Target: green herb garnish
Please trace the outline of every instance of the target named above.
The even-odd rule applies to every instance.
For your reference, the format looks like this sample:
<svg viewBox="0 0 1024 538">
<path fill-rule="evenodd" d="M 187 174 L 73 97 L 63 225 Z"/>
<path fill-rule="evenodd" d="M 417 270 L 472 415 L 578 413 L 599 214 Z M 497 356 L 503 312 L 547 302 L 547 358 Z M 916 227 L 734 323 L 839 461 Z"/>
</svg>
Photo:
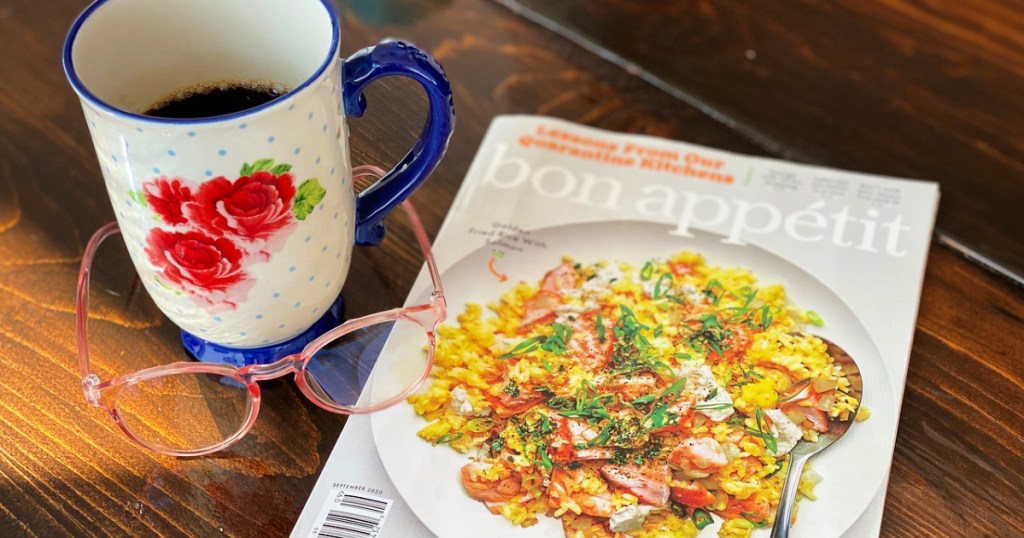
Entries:
<svg viewBox="0 0 1024 538">
<path fill-rule="evenodd" d="M 783 404 L 795 399 L 799 396 L 803 389 L 812 383 L 812 377 L 807 377 L 792 384 L 781 392 L 777 404 Z"/>
<path fill-rule="evenodd" d="M 818 313 L 812 310 L 806 310 L 805 314 L 809 322 L 814 325 L 819 327 L 825 325 L 823 320 Z"/>
<path fill-rule="evenodd" d="M 656 299 L 660 298 L 663 294 L 663 290 L 662 286 L 664 281 L 666 284 L 665 293 L 671 289 L 671 285 L 673 281 L 673 277 L 671 273 L 663 273 L 659 278 L 655 285 L 653 292 L 653 298 Z"/>
<path fill-rule="evenodd" d="M 640 276 L 641 280 L 646 281 L 650 280 L 653 274 L 654 268 L 652 261 L 647 261 L 640 272 Z"/>
<path fill-rule="evenodd" d="M 777 439 L 770 431 L 767 426 L 767 422 L 765 418 L 762 408 L 758 406 L 755 413 L 755 419 L 758 430 L 757 434 L 761 437 L 769 451 L 775 454 L 778 450 Z"/>
<path fill-rule="evenodd" d="M 713 523 L 713 520 L 711 516 L 706 510 L 696 507 L 690 517 L 698 530 L 702 530 Z"/>
<path fill-rule="evenodd" d="M 693 406 L 693 409 L 698 410 L 723 410 L 732 408 L 734 404 L 726 403 L 700 403 Z"/>
<path fill-rule="evenodd" d="M 475 418 L 468 421 L 466 427 L 472 432 L 478 433 L 488 431 L 494 424 L 494 419 L 487 417 L 483 417 L 479 418 Z"/>
<path fill-rule="evenodd" d="M 433 442 L 433 445 L 446 444 L 450 444 L 463 438 L 465 433 L 461 432 L 456 432 L 452 434 L 447 433 L 442 435 L 438 439 Z"/>
<path fill-rule="evenodd" d="M 572 336 L 572 329 L 567 325 L 555 322 L 550 325 L 553 332 L 551 335 L 539 335 L 524 340 L 515 346 L 509 351 L 497 357 L 498 360 L 506 360 L 518 355 L 523 355 L 531 353 L 539 348 L 556 355 L 561 355 L 565 353 Z"/>
<path fill-rule="evenodd" d="M 532 459 L 530 461 L 536 464 L 549 470 L 553 469 L 553 463 L 547 453 L 546 447 L 543 445 L 539 445 L 537 448 L 537 454 L 540 458 L 540 460 L 536 460 Z"/>
</svg>

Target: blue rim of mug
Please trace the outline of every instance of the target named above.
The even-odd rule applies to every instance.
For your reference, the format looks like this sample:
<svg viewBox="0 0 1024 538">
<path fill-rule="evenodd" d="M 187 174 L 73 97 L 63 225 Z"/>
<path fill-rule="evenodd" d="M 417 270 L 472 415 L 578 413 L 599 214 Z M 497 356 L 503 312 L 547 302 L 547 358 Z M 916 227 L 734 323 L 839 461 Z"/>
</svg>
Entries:
<svg viewBox="0 0 1024 538">
<path fill-rule="evenodd" d="M 338 54 L 340 28 L 337 15 L 327 0 L 319 0 L 321 5 L 326 11 L 332 26 L 332 35 L 330 49 L 317 70 L 296 87 L 289 91 L 282 97 L 242 111 L 222 115 L 203 118 L 161 118 L 130 112 L 110 105 L 91 92 L 77 75 L 72 58 L 72 49 L 78 33 L 81 28 L 94 12 L 112 0 L 95 0 L 75 19 L 65 39 L 62 56 L 65 74 L 76 93 L 91 104 L 104 111 L 119 117 L 136 121 L 160 124 L 183 125 L 216 123 L 250 116 L 278 105 L 292 98 L 320 78 Z"/>
</svg>

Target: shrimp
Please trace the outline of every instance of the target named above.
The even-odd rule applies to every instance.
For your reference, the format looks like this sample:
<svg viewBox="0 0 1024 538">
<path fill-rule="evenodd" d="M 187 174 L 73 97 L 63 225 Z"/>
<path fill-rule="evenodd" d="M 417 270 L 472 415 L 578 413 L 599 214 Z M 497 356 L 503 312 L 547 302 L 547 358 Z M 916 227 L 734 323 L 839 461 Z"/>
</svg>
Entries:
<svg viewBox="0 0 1024 538">
<path fill-rule="evenodd" d="M 671 452 L 668 458 L 668 463 L 673 467 L 682 471 L 688 478 L 705 478 L 722 469 L 728 462 L 726 454 L 718 441 L 709 437 L 689 438 L 685 440 Z"/>
<path fill-rule="evenodd" d="M 495 465 L 489 463 L 474 461 L 463 466 L 461 470 L 462 483 L 470 497 L 485 503 L 492 512 L 500 508 L 500 504 L 508 502 L 522 494 L 521 480 L 518 474 L 514 472 L 505 477 L 494 480 L 489 480 L 484 477 L 484 473 L 491 470 Z"/>
<path fill-rule="evenodd" d="M 821 409 L 819 404 L 822 394 L 815 392 L 808 383 L 808 386 L 804 387 L 791 399 L 779 408 L 788 415 L 793 414 L 803 418 L 810 423 L 813 430 L 819 432 L 827 432 L 829 424 L 826 413 Z M 794 421 L 801 425 L 803 421 Z"/>
<path fill-rule="evenodd" d="M 550 447 L 550 454 L 552 458 L 561 463 L 573 461 L 579 461 L 609 459 L 614 455 L 614 448 L 597 446 L 584 448 L 575 448 L 579 445 L 587 445 L 601 433 L 598 429 L 582 421 L 564 418 L 552 413 L 551 420 L 555 427 L 557 437 Z"/>
<path fill-rule="evenodd" d="M 703 507 L 715 502 L 715 495 L 713 494 L 702 485 L 696 482 L 685 483 L 684 481 L 677 483 L 673 483 L 670 487 L 672 499 L 681 504 L 692 507 Z"/>
<path fill-rule="evenodd" d="M 501 418 L 507 418 L 521 413 L 539 404 L 544 400 L 544 396 L 535 392 L 528 392 L 519 396 L 513 397 L 504 393 L 498 396 L 494 396 L 485 392 L 484 396 L 490 404 L 497 416 Z"/>
<path fill-rule="evenodd" d="M 592 471 L 582 468 L 574 470 L 567 470 L 557 467 L 553 469 L 548 490 L 548 505 L 552 508 L 558 509 L 564 507 L 568 501 L 572 501 L 580 510 L 584 514 L 596 517 L 608 518 L 614 513 L 615 509 L 613 505 L 611 492 L 607 490 L 596 494 L 585 491 L 580 485 L 584 479 L 592 475 Z"/>
<path fill-rule="evenodd" d="M 649 462 L 643 465 L 625 464 L 627 465 L 607 464 L 600 468 L 602 474 L 610 484 L 635 496 L 640 503 L 656 507 L 664 507 L 669 498 L 670 492 L 668 483 L 671 477 L 671 472 L 668 465 L 663 463 Z"/>
<path fill-rule="evenodd" d="M 546 273 L 542 281 L 541 286 L 542 290 L 560 293 L 564 290 L 575 287 L 577 275 L 573 265 L 568 262 L 563 262 L 562 264 Z"/>
<path fill-rule="evenodd" d="M 518 329 L 522 333 L 526 333 L 533 324 L 540 322 L 547 322 L 555 319 L 555 307 L 562 303 L 562 298 L 560 294 L 551 291 L 541 290 L 524 302 L 524 317 L 522 322 Z"/>
<path fill-rule="evenodd" d="M 542 282 L 541 288 L 535 295 L 525 301 L 524 306 L 524 318 L 519 328 L 519 332 L 527 332 L 534 323 L 552 321 L 555 317 L 555 307 L 562 303 L 562 295 L 564 290 L 575 287 L 576 273 L 572 265 L 566 262 L 546 273 Z"/>
</svg>

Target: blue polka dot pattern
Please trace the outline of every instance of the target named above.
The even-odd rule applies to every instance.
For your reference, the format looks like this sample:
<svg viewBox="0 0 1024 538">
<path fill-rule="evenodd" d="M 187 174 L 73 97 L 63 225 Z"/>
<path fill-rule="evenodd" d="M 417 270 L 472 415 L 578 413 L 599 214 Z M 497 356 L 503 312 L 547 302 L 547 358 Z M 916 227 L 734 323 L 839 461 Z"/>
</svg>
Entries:
<svg viewBox="0 0 1024 538">
<path fill-rule="evenodd" d="M 282 323 L 278 325 L 279 330 L 280 329 L 282 329 L 286 327 L 286 324 Z"/>
<path fill-rule="evenodd" d="M 174 155 L 175 157 L 176 153 L 174 150 L 168 150 L 167 153 L 168 155 L 173 157 Z"/>
<path fill-rule="evenodd" d="M 256 316 L 255 314 L 255 319 L 259 320 L 264 318 L 263 314 L 257 314 Z"/>
<path fill-rule="evenodd" d="M 248 334 L 244 331 L 240 331 L 238 334 L 243 337 L 247 335 Z"/>
<path fill-rule="evenodd" d="M 186 134 L 190 137 L 194 137 L 196 136 L 196 132 L 192 131 L 190 131 Z"/>
<path fill-rule="evenodd" d="M 307 243 L 311 241 L 311 236 L 307 235 L 305 238 L 305 242 L 307 242 Z"/>
<path fill-rule="evenodd" d="M 205 169 L 204 174 L 206 177 L 212 177 L 213 175 L 213 174 L 212 170 L 206 170 Z"/>
<path fill-rule="evenodd" d="M 218 151 L 218 155 L 223 156 L 225 156 L 227 153 L 225 149 L 221 149 Z"/>
<path fill-rule="evenodd" d="M 296 266 L 292 266 L 289 268 L 289 272 L 295 272 L 296 268 Z"/>
<path fill-rule="evenodd" d="M 157 167 L 153 167 L 152 169 L 153 173 L 158 174 L 160 174 L 160 169 Z"/>
<path fill-rule="evenodd" d="M 269 143 L 273 143 L 275 139 L 275 137 L 274 136 L 270 136 L 267 138 L 267 142 Z"/>
<path fill-rule="evenodd" d="M 333 166 L 330 170 L 330 175 L 332 175 L 332 177 L 335 173 L 335 169 Z"/>
<path fill-rule="evenodd" d="M 319 165 L 321 161 L 321 157 L 319 156 L 317 156 L 315 160 L 315 164 Z"/>
<path fill-rule="evenodd" d="M 309 112 L 307 118 L 308 119 L 312 119 L 314 115 L 314 113 L 313 112 Z"/>
<path fill-rule="evenodd" d="M 212 319 L 217 322 L 221 322 L 222 320 L 222 318 L 220 316 L 216 316 Z"/>
<path fill-rule="evenodd" d="M 293 307 L 297 308 L 301 306 L 301 301 L 297 302 L 296 301 L 293 305 Z"/>
<path fill-rule="evenodd" d="M 279 298 L 280 296 L 280 292 L 274 292 L 272 295 L 273 298 Z"/>
<path fill-rule="evenodd" d="M 309 282 L 313 282 L 315 279 L 315 275 L 310 275 L 308 279 Z"/>
<path fill-rule="evenodd" d="M 245 129 L 247 128 L 247 124 L 245 123 L 243 123 L 238 126 L 240 130 L 241 129 Z"/>
<path fill-rule="evenodd" d="M 113 161 L 116 162 L 118 162 L 118 159 L 116 155 L 114 154 L 111 155 Z"/>
<path fill-rule="evenodd" d="M 297 155 L 301 152 L 301 148 L 300 147 L 296 147 L 293 152 L 293 153 Z"/>
</svg>

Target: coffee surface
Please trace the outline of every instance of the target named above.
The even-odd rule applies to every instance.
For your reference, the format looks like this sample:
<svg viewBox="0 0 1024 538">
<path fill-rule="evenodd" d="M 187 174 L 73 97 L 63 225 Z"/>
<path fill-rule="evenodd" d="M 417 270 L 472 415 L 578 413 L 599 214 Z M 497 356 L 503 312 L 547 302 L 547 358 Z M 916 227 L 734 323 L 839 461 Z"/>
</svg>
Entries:
<svg viewBox="0 0 1024 538">
<path fill-rule="evenodd" d="M 144 113 L 145 115 L 164 118 L 188 119 L 214 117 L 243 111 L 271 101 L 285 94 L 286 90 L 279 85 L 250 82 L 230 82 L 213 85 L 198 85 L 181 90 L 159 101 Z"/>
</svg>

